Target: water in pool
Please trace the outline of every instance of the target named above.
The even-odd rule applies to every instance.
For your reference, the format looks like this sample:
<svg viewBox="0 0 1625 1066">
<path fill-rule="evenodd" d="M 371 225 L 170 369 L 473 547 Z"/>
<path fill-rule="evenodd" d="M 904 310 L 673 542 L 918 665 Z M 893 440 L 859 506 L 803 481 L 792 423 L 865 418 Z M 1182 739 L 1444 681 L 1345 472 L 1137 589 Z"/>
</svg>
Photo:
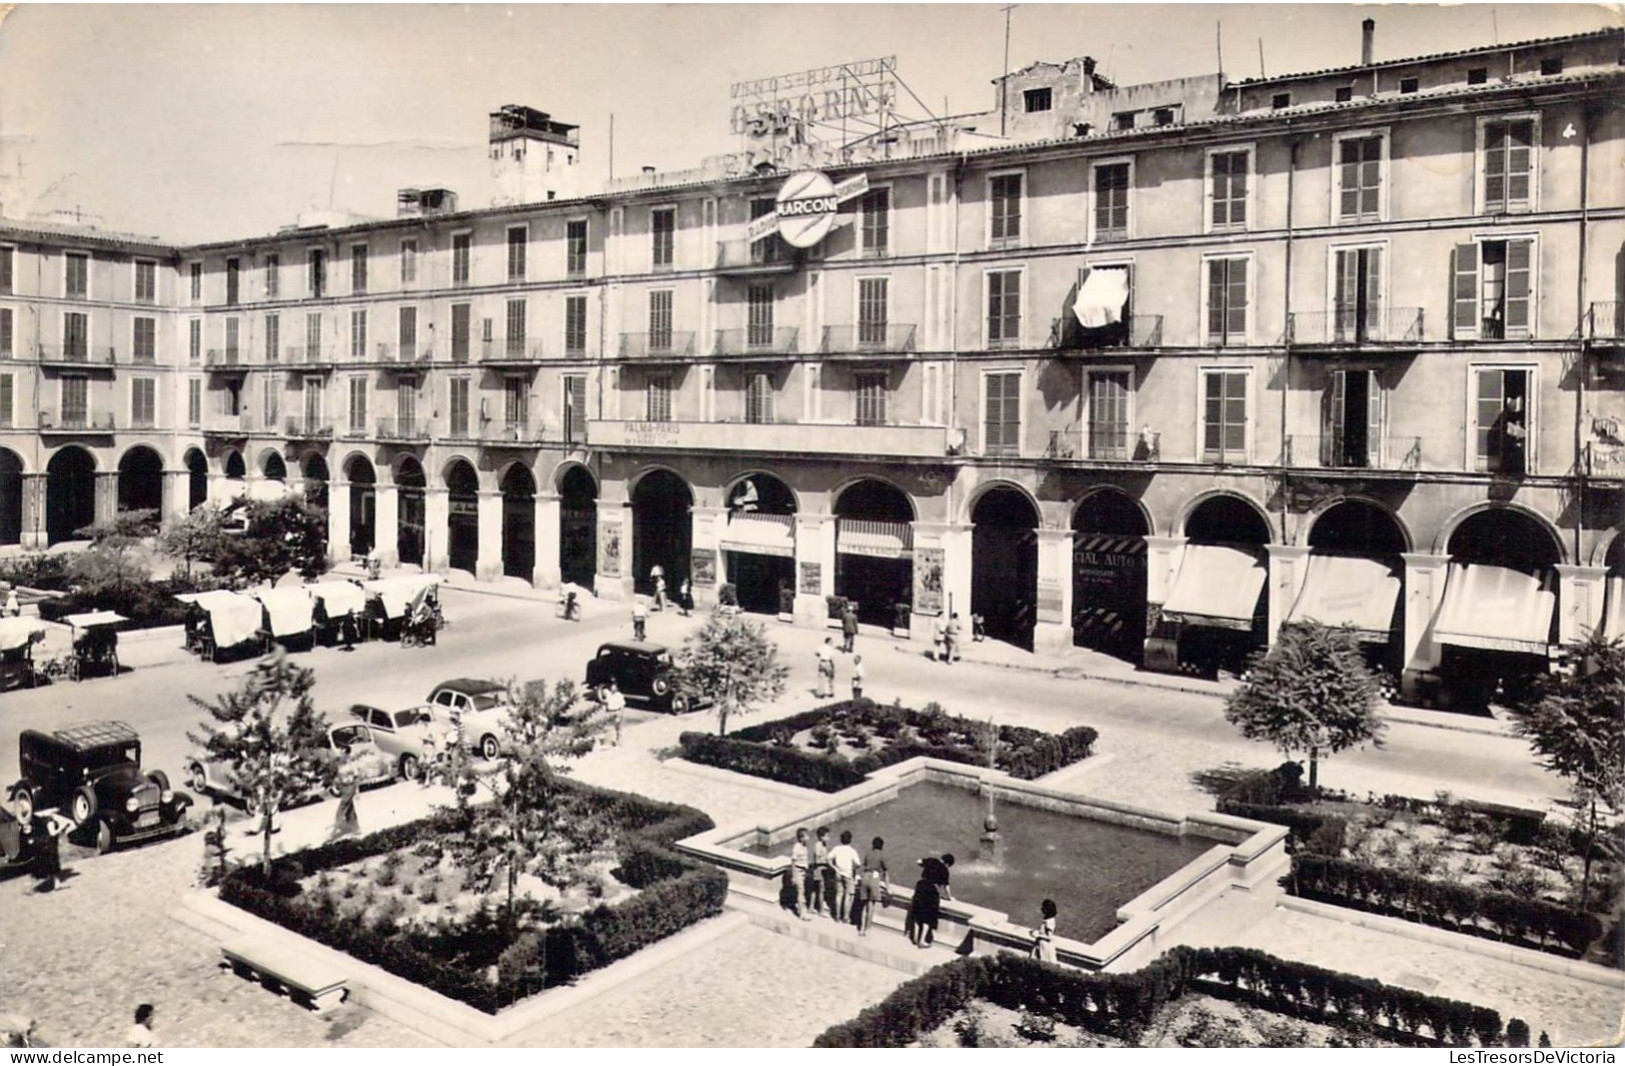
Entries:
<svg viewBox="0 0 1625 1066">
<path fill-rule="evenodd" d="M 1041 900 L 1054 898 L 1059 908 L 1058 935 L 1091 943 L 1116 926 L 1116 908 L 1213 847 L 1217 841 L 1195 836 L 1178 837 L 1015 804 L 1001 798 L 995 805 L 1001 840 L 995 853 L 980 841 L 987 800 L 969 789 L 928 781 L 902 787 L 897 797 L 837 821 L 818 819 L 806 823 L 810 836 L 819 824 L 828 824 L 832 846 L 844 830 L 852 830 L 854 847 L 864 854 L 873 836 L 883 836 L 891 882 L 911 889 L 918 874 L 917 860 L 927 855 L 954 854 L 951 891 L 955 899 L 1006 912 L 1017 926 L 1037 925 Z M 766 850 L 770 855 L 789 855 L 791 840 Z"/>
</svg>

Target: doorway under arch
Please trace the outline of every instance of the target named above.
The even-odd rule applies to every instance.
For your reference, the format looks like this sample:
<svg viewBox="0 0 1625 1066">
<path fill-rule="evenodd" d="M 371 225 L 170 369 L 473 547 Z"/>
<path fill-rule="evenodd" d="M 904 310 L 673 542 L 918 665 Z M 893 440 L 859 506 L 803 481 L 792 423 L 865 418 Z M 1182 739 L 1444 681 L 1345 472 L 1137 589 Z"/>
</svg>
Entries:
<svg viewBox="0 0 1625 1066">
<path fill-rule="evenodd" d="M 1026 494 L 1012 487 L 998 486 L 987 491 L 977 502 L 972 512 L 972 612 L 982 618 L 986 635 L 1031 651 L 1036 620 L 1037 582 L 1037 529 L 1040 518 L 1036 507 Z"/>
<path fill-rule="evenodd" d="M 349 484 L 349 529 L 347 530 L 352 557 L 363 558 L 373 551 L 376 545 L 376 472 L 372 464 L 366 457 L 357 455 L 348 460 L 344 467 L 345 477 Z"/>
<path fill-rule="evenodd" d="M 1334 504 L 1316 518 L 1308 533 L 1308 545 L 1314 551 L 1332 554 L 1364 556 L 1398 556 L 1410 550 L 1408 540 L 1397 519 L 1383 507 L 1365 500 L 1349 499 Z"/>
<path fill-rule="evenodd" d="M 138 445 L 126 451 L 119 461 L 117 483 L 117 510 L 122 511 L 149 510 L 161 512 L 163 491 L 163 460 L 155 450 L 146 446 Z"/>
<path fill-rule="evenodd" d="M 520 578 L 528 583 L 532 581 L 535 573 L 535 507 L 536 481 L 530 471 L 520 463 L 514 463 L 506 471 L 501 482 L 503 507 L 502 544 L 503 572 L 505 576 Z"/>
<path fill-rule="evenodd" d="M 477 571 L 479 555 L 478 475 L 467 461 L 459 459 L 448 465 L 443 478 L 448 492 L 447 529 L 447 560 L 451 568 L 464 570 L 472 574 Z"/>
<path fill-rule="evenodd" d="M 559 481 L 560 509 L 559 567 L 562 582 L 575 584 L 587 589 L 594 589 L 597 555 L 597 484 L 586 468 L 576 465 L 570 467 Z"/>
<path fill-rule="evenodd" d="M 19 544 L 21 540 L 23 511 L 22 499 L 24 488 L 23 464 L 19 455 L 10 449 L 0 448 L 0 544 Z"/>
<path fill-rule="evenodd" d="M 1126 494 L 1114 489 L 1103 489 L 1085 496 L 1073 513 L 1073 644 L 1136 662 L 1143 652 L 1147 617 L 1147 550 L 1145 537 L 1151 532 L 1140 506 Z"/>
<path fill-rule="evenodd" d="M 199 449 L 193 448 L 186 452 L 184 462 L 188 472 L 188 509 L 193 510 L 208 500 L 208 464 L 206 456 Z"/>
<path fill-rule="evenodd" d="M 96 514 L 95 501 L 96 464 L 91 454 L 83 448 L 70 445 L 59 450 L 48 462 L 46 483 L 47 545 L 74 539 L 79 530 L 94 523 Z"/>
<path fill-rule="evenodd" d="M 636 593 L 653 594 L 651 571 L 654 566 L 662 567 L 669 590 L 675 590 L 684 576 L 688 575 L 691 562 L 693 494 L 687 483 L 672 471 L 658 468 L 640 477 L 633 490 L 631 499 L 633 514 L 632 574 Z"/>
<path fill-rule="evenodd" d="M 424 566 L 425 557 L 426 529 L 426 476 L 420 463 L 413 457 L 408 456 L 401 459 L 394 478 L 397 489 L 398 520 L 397 525 L 397 549 L 399 561 L 404 565 Z"/>
<path fill-rule="evenodd" d="M 913 592 L 912 525 L 916 513 L 907 495 L 895 486 L 875 479 L 862 479 L 846 487 L 836 498 L 833 508 L 837 523 L 834 594 L 856 603 L 859 622 L 894 627 L 901 614 L 906 627 L 907 615 L 898 611 L 898 605 L 911 605 Z"/>
<path fill-rule="evenodd" d="M 786 484 L 775 475 L 757 472 L 739 479 L 725 494 L 729 507 L 722 540 L 726 579 L 735 586 L 741 611 L 773 615 L 780 611 L 781 589 L 790 589 L 793 596 L 795 585 L 795 497 Z"/>
</svg>

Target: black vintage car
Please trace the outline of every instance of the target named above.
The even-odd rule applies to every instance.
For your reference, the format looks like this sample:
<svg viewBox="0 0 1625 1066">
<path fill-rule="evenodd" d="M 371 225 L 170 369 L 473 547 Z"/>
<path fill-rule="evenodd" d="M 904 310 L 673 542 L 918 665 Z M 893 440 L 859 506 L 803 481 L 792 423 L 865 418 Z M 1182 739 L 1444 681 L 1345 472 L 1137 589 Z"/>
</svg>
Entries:
<svg viewBox="0 0 1625 1066">
<path fill-rule="evenodd" d="M 19 739 L 19 761 L 23 777 L 8 790 L 8 799 L 18 819 L 25 821 L 37 811 L 55 807 L 72 820 L 81 832 L 93 833 L 97 850 L 102 853 L 121 843 L 185 831 L 187 811 L 193 801 L 189 794 L 171 789 L 167 776 L 160 770 L 142 771 L 140 734 L 123 722 L 110 721 L 73 726 L 50 732 L 24 730 Z"/>
<path fill-rule="evenodd" d="M 629 704 L 644 704 L 652 710 L 680 714 L 712 705 L 709 697 L 680 692 L 677 684 L 675 664 L 669 650 L 663 645 L 641 641 L 608 642 L 600 646 L 595 657 L 587 664 L 585 685 L 590 693 L 601 696 L 599 691 L 613 679 Z"/>
</svg>

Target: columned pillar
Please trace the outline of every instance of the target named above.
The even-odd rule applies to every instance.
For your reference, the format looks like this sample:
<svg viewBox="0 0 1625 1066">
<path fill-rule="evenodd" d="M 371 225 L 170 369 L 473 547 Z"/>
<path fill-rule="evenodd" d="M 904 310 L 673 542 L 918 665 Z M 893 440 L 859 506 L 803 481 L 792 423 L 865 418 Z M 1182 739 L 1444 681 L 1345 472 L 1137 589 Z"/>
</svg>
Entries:
<svg viewBox="0 0 1625 1066">
<path fill-rule="evenodd" d="M 1036 624 L 1034 634 L 1034 652 L 1058 653 L 1070 648 L 1073 642 L 1072 615 L 1072 584 L 1074 537 L 1071 529 L 1038 529 L 1037 534 L 1038 546 Z"/>
<path fill-rule="evenodd" d="M 46 491 L 47 475 L 43 473 L 24 473 L 22 481 L 22 519 L 21 544 L 23 548 L 31 550 L 42 550 L 47 547 L 46 506 Z"/>
<path fill-rule="evenodd" d="M 1160 608 L 1170 593 L 1182 559 L 1187 537 L 1174 537 L 1146 536 L 1147 554 L 1146 594 L 1148 607 Z M 1157 612 L 1148 610 L 1148 618 L 1154 618 Z"/>
<path fill-rule="evenodd" d="M 190 470 L 165 470 L 162 475 L 162 495 L 160 513 L 160 519 L 183 518 L 190 512 Z"/>
<path fill-rule="evenodd" d="M 1602 625 L 1608 569 L 1601 567 L 1572 566 L 1560 564 L 1556 567 L 1559 577 L 1558 604 L 1558 641 L 1560 645 L 1583 639 Z"/>
<path fill-rule="evenodd" d="M 117 499 L 118 477 L 117 471 L 98 471 L 95 475 L 95 519 L 97 523 L 111 521 L 117 513 Z"/>
<path fill-rule="evenodd" d="M 939 617 L 946 622 L 951 612 L 960 613 L 962 626 L 968 640 L 972 579 L 972 528 L 971 524 L 913 522 L 913 609 L 911 637 L 929 639 Z"/>
<path fill-rule="evenodd" d="M 504 574 L 503 548 L 504 544 L 504 515 L 503 494 L 498 490 L 481 489 L 478 494 L 477 511 L 479 527 L 478 550 L 475 573 L 476 578 L 483 581 L 497 579 Z"/>
<path fill-rule="evenodd" d="M 1431 673 L 1440 663 L 1440 649 L 1433 635 L 1433 625 L 1444 600 L 1450 557 L 1419 553 L 1407 553 L 1402 556 L 1405 563 L 1405 587 L 1402 692 L 1407 700 L 1421 702 L 1430 698 L 1435 678 L 1424 679 L 1422 675 Z"/>
<path fill-rule="evenodd" d="M 350 481 L 341 478 L 328 481 L 327 523 L 328 557 L 334 563 L 344 562 L 352 558 Z"/>
<path fill-rule="evenodd" d="M 600 500 L 597 509 L 597 562 L 595 578 L 595 594 L 601 598 L 629 602 L 632 596 L 633 586 L 631 551 L 632 509 L 629 501 L 617 503 Z M 699 584 L 696 579 L 695 586 L 696 599 L 699 599 Z"/>
<path fill-rule="evenodd" d="M 798 623 L 821 627 L 825 624 L 828 614 L 826 597 L 834 594 L 837 519 L 833 514 L 799 514 L 795 515 L 795 548 L 796 592 L 794 614 Z"/>
<path fill-rule="evenodd" d="M 727 521 L 726 508 L 691 506 L 691 538 L 690 569 L 694 599 L 697 606 L 716 606 L 719 586 L 727 581 L 720 545 L 721 536 Z M 668 595 L 674 595 L 681 580 L 668 575 Z M 701 577 L 708 571 L 711 576 L 709 581 L 702 582 Z"/>
<path fill-rule="evenodd" d="M 444 486 L 432 486 L 425 489 L 425 528 L 424 571 L 431 573 L 444 573 L 449 565 L 449 492 Z"/>
<path fill-rule="evenodd" d="M 544 492 L 537 495 L 534 500 L 534 529 L 535 563 L 532 578 L 533 586 L 540 588 L 556 588 L 561 584 L 560 551 L 560 496 L 555 492 Z"/>
<path fill-rule="evenodd" d="M 1267 619 L 1268 643 L 1273 646 L 1279 632 L 1304 585 L 1309 563 L 1310 549 L 1302 546 L 1271 544 L 1267 546 L 1268 556 L 1268 610 Z"/>
<path fill-rule="evenodd" d="M 382 566 L 392 566 L 399 565 L 399 519 L 398 490 L 394 484 L 380 482 L 375 487 L 375 523 L 374 536 L 375 550 Z"/>
</svg>

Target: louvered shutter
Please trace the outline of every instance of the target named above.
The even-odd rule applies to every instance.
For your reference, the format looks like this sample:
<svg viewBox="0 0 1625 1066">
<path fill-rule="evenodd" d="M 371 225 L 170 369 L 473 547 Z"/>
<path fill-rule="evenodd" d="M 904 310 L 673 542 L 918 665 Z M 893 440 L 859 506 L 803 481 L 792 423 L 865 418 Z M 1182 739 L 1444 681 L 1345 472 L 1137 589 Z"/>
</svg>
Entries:
<svg viewBox="0 0 1625 1066">
<path fill-rule="evenodd" d="M 1529 335 L 1531 326 L 1530 310 L 1532 242 L 1524 240 L 1506 242 L 1506 272 L 1504 325 L 1509 336 L 1515 333 L 1525 336 Z"/>
<path fill-rule="evenodd" d="M 1457 339 L 1476 337 L 1479 329 L 1479 269 L 1480 249 L 1477 243 L 1466 243 L 1456 247 L 1453 254 L 1452 315 L 1452 334 Z"/>
</svg>

